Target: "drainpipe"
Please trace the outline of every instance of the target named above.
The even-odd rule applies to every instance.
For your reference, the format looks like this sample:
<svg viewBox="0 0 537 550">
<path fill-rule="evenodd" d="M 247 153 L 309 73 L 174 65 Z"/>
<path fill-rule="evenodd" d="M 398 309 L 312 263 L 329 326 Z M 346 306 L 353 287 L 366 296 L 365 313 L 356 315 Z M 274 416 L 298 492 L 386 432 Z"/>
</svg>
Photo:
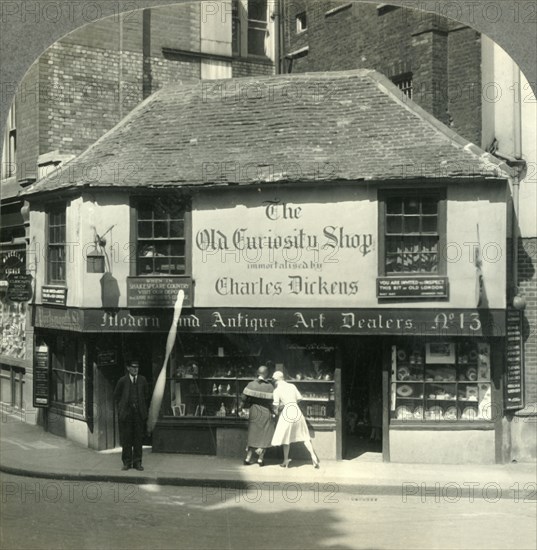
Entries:
<svg viewBox="0 0 537 550">
<path fill-rule="evenodd" d="M 517 168 L 516 172 L 513 178 L 513 216 L 512 237 L 513 247 L 512 262 L 513 266 L 512 270 L 513 282 L 513 298 L 518 297 L 518 250 L 519 228 L 518 222 L 519 216 L 519 202 L 520 174 L 523 167 L 521 162 L 522 156 L 521 149 L 522 145 L 521 114 L 521 73 L 517 64 L 513 62 L 513 82 L 515 86 L 515 90 L 513 108 L 513 140 L 514 146 L 513 154 Z"/>
<path fill-rule="evenodd" d="M 119 120 L 122 120 L 123 116 L 123 43 L 124 39 L 123 34 L 124 30 L 123 21 L 123 13 L 119 13 L 119 19 L 118 23 L 119 27 L 119 43 L 118 52 L 119 56 L 118 63 L 118 92 L 119 114 Z"/>
<path fill-rule="evenodd" d="M 282 74 L 282 50 L 283 52 L 282 43 L 282 39 L 283 35 L 282 28 L 282 23 L 283 19 L 281 13 L 283 0 L 275 0 L 275 6 L 274 11 L 272 15 L 274 22 L 274 26 L 275 38 L 274 42 L 275 46 L 275 68 L 276 74 Z"/>
</svg>

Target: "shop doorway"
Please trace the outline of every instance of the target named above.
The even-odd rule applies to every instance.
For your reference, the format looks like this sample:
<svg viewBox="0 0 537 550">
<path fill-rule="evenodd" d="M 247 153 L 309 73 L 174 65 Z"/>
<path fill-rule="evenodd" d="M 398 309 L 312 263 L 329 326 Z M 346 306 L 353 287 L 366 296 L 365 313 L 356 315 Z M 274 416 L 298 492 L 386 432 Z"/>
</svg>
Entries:
<svg viewBox="0 0 537 550">
<path fill-rule="evenodd" d="M 379 337 L 354 337 L 346 340 L 342 355 L 342 428 L 343 458 L 347 460 L 374 461 L 382 461 L 382 422 L 383 402 L 382 383 L 383 339 Z"/>
</svg>

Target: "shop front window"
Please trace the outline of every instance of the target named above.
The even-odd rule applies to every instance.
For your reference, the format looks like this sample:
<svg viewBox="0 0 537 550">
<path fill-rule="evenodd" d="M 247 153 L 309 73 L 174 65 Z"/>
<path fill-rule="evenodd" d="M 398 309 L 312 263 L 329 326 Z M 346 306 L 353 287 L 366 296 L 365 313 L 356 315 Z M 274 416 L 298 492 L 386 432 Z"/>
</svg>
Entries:
<svg viewBox="0 0 537 550">
<path fill-rule="evenodd" d="M 187 273 L 187 248 L 185 236 L 186 212 L 184 201 L 170 197 L 161 197 L 139 200 L 137 206 L 137 275 L 141 276 L 152 275 L 183 275 Z"/>
<path fill-rule="evenodd" d="M 241 394 L 248 383 L 256 378 L 258 366 L 269 365 L 270 375 L 276 370 L 282 370 L 290 382 L 296 385 L 303 398 L 300 405 L 303 413 L 311 422 L 323 425 L 332 425 L 335 421 L 335 346 L 330 343 L 315 341 L 309 338 L 251 338 L 244 338 L 238 335 L 205 337 L 183 336 L 176 357 L 170 367 L 170 405 L 168 414 L 178 417 L 208 417 L 234 419 L 248 418 L 249 410 L 241 407 Z"/>
<path fill-rule="evenodd" d="M 83 345 L 78 339 L 59 335 L 54 340 L 51 347 L 52 391 L 52 401 L 56 404 L 62 406 L 70 406 L 76 411 L 82 413 L 84 400 L 84 368 Z"/>
<path fill-rule="evenodd" d="M 48 211 L 48 231 L 47 254 L 47 282 L 50 284 L 64 284 L 66 281 L 66 209 L 64 205 L 63 207 Z"/>
<path fill-rule="evenodd" d="M 381 235 L 384 241 L 384 255 L 381 266 L 382 275 L 419 274 L 442 274 L 444 269 L 441 252 L 441 243 L 445 230 L 445 209 L 443 197 L 438 194 L 424 194 L 398 195 L 384 194 L 379 202 L 381 206 Z"/>
<path fill-rule="evenodd" d="M 408 422 L 444 423 L 455 422 L 490 421 L 492 417 L 490 345 L 486 342 L 466 341 L 453 342 L 434 341 L 425 343 L 411 343 L 392 346 L 391 418 L 395 421 Z"/>
</svg>

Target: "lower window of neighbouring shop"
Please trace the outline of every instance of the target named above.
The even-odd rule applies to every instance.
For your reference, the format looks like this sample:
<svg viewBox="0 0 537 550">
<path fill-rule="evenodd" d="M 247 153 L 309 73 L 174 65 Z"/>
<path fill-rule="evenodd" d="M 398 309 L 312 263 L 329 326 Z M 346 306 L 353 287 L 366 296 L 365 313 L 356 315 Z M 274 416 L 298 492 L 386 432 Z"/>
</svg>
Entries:
<svg viewBox="0 0 537 550">
<path fill-rule="evenodd" d="M 25 369 L 21 367 L 12 366 L 0 363 L 0 402 L 3 410 L 10 412 L 20 412 L 25 410 L 24 395 L 25 373 Z"/>
</svg>

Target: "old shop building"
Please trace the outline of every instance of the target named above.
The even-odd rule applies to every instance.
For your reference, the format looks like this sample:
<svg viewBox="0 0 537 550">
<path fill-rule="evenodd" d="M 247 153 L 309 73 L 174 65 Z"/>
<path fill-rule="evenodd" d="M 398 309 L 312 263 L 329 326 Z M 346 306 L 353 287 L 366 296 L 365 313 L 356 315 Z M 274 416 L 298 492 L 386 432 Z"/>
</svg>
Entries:
<svg viewBox="0 0 537 550">
<path fill-rule="evenodd" d="M 49 429 L 99 449 L 117 445 L 112 390 L 129 356 L 141 359 L 142 372 L 153 382 L 162 364 L 174 299 L 179 287 L 187 292 L 175 348 L 167 376 L 166 396 L 153 438 L 153 450 L 239 456 L 244 447 L 246 421 L 237 398 L 259 364 L 270 361 L 299 386 L 320 457 L 341 458 L 362 452 L 360 440 L 373 416 L 380 417 L 384 460 L 412 462 L 504 462 L 505 409 L 520 396 L 506 392 L 506 240 L 509 169 L 438 122 L 411 101 L 401 101 L 398 88 L 374 70 L 216 81 L 208 88 L 200 84 L 166 87 L 153 95 L 74 161 L 29 188 L 22 196 L 30 202 L 31 242 L 44 251 L 36 269 L 35 330 L 38 369 L 51 381 L 34 389 L 48 400 Z M 516 363 L 508 374 L 516 379 Z"/>
</svg>

